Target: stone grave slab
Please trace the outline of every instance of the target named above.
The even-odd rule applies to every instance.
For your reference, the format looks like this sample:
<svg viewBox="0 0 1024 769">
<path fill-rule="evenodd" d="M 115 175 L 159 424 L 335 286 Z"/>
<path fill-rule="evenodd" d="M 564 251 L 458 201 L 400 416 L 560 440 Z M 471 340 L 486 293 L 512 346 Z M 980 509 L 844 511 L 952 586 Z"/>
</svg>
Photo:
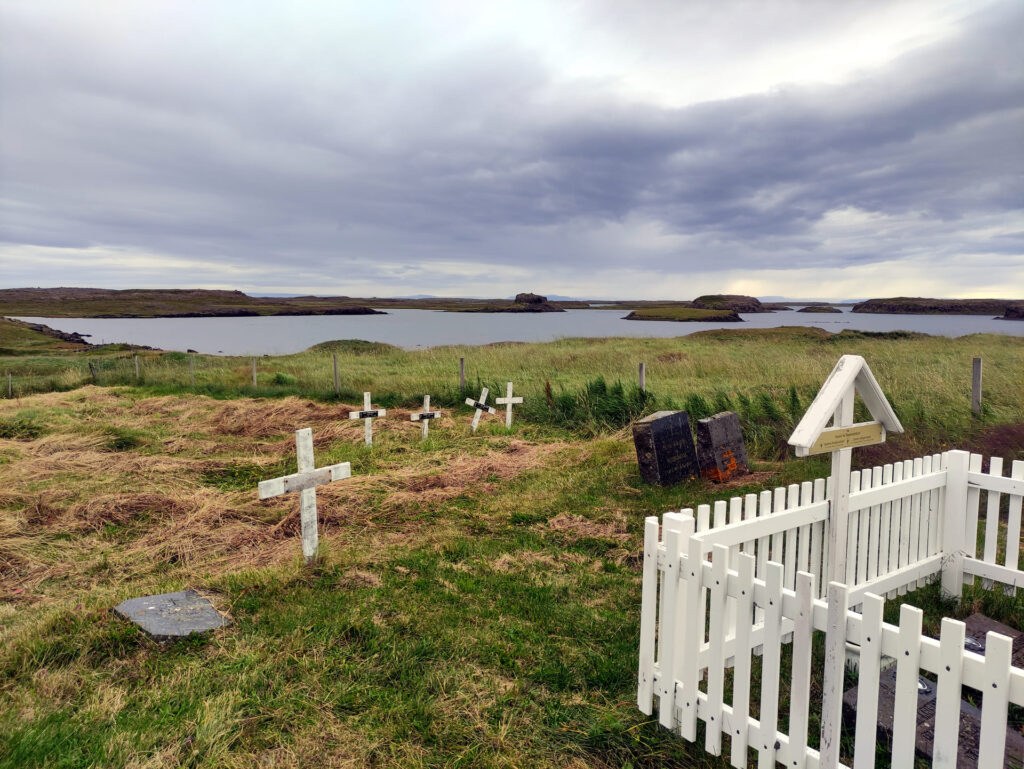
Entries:
<svg viewBox="0 0 1024 769">
<path fill-rule="evenodd" d="M 193 633 L 204 633 L 229 624 L 229 620 L 216 611 L 208 600 L 192 590 L 128 599 L 114 608 L 115 614 L 136 624 L 148 635 L 156 641 L 169 641 L 187 636 Z"/>
<path fill-rule="evenodd" d="M 985 654 L 986 634 L 991 631 L 1009 637 L 1012 642 L 1012 666 L 1024 668 L 1024 632 L 1016 630 L 1004 624 L 998 622 L 980 613 L 974 613 L 965 619 L 965 648 L 980 654 Z"/>
<path fill-rule="evenodd" d="M 699 469 L 688 414 L 683 411 L 659 411 L 636 422 L 633 427 L 633 435 L 641 475 L 646 482 L 662 486 L 668 486 L 699 475 Z"/>
<path fill-rule="evenodd" d="M 936 683 L 919 676 L 918 704 L 915 746 L 917 754 L 930 759 L 932 755 L 937 692 Z M 974 769 L 977 765 L 980 737 L 981 710 L 966 701 L 961 701 L 957 769 Z M 896 685 L 896 666 L 880 673 L 879 686 L 878 719 L 877 733 L 879 744 L 891 749 Z M 1024 761 L 1024 736 L 1008 727 L 1006 735 L 1005 767 L 1020 767 Z M 858 687 L 854 686 L 845 693 L 843 699 L 843 719 L 852 730 L 856 724 Z"/>
<path fill-rule="evenodd" d="M 721 482 L 749 473 L 748 459 L 738 415 L 734 412 L 721 412 L 711 417 L 698 420 L 696 449 L 698 462 L 702 476 L 717 482 Z"/>
</svg>

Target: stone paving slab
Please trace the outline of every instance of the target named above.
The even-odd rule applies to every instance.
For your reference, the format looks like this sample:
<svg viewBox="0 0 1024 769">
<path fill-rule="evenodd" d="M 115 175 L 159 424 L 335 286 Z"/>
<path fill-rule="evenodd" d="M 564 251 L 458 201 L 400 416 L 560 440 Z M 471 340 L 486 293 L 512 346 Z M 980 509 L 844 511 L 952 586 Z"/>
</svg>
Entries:
<svg viewBox="0 0 1024 769">
<path fill-rule="evenodd" d="M 115 614 L 136 624 L 148 635 L 156 641 L 168 641 L 188 636 L 193 633 L 205 633 L 229 624 L 229 620 L 218 612 L 207 599 L 192 590 L 128 599 L 114 608 Z"/>
</svg>

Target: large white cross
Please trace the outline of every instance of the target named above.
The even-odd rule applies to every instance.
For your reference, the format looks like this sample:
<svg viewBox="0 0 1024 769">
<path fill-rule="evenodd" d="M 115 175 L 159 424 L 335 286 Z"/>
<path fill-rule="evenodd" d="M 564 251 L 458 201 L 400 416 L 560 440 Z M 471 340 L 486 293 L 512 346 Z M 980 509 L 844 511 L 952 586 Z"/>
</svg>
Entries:
<svg viewBox="0 0 1024 769">
<path fill-rule="evenodd" d="M 426 440 L 428 436 L 430 420 L 441 417 L 441 411 L 430 411 L 430 397 L 428 393 L 424 398 L 422 411 L 418 413 L 412 413 L 410 416 L 411 421 L 420 421 L 422 424 L 422 439 Z"/>
<path fill-rule="evenodd" d="M 488 388 L 484 387 L 477 402 L 470 398 L 465 399 L 466 404 L 476 409 L 472 422 L 472 433 L 477 430 L 481 416 L 484 411 L 491 414 L 497 413 L 493 407 L 486 405 L 486 400 L 488 393 Z"/>
<path fill-rule="evenodd" d="M 357 411 L 349 412 L 349 420 L 360 419 L 364 419 L 364 431 L 365 445 L 372 446 L 372 419 L 386 415 L 386 409 L 381 409 L 373 410 L 371 407 L 371 392 L 364 392 L 364 403 L 362 411 Z"/>
<path fill-rule="evenodd" d="M 318 544 L 318 529 L 316 499 L 316 486 L 350 477 L 351 473 L 350 463 L 346 462 L 315 469 L 312 435 L 311 428 L 296 430 L 298 472 L 279 478 L 258 482 L 258 498 L 262 500 L 295 491 L 301 491 L 301 528 L 302 550 L 305 561 L 309 563 L 315 557 Z"/>
<path fill-rule="evenodd" d="M 506 428 L 511 428 L 512 420 L 512 410 L 513 404 L 523 404 L 523 397 L 519 396 L 513 398 L 513 382 L 507 382 L 507 397 L 494 399 L 496 404 L 506 406 Z"/>
</svg>

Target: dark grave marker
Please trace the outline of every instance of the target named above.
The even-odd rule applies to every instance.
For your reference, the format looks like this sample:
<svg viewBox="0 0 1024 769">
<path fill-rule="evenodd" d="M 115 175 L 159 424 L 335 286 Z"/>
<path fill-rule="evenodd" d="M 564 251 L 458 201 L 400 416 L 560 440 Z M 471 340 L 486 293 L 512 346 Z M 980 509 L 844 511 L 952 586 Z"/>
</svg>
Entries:
<svg viewBox="0 0 1024 769">
<path fill-rule="evenodd" d="M 646 482 L 662 486 L 668 486 L 699 475 L 699 469 L 687 412 L 681 411 L 659 411 L 636 422 L 633 427 L 633 435 L 641 475 Z"/>
<path fill-rule="evenodd" d="M 723 482 L 749 472 L 748 460 L 738 415 L 734 412 L 721 412 L 709 418 L 698 420 L 697 427 L 697 458 L 702 476 L 717 482 Z"/>
<path fill-rule="evenodd" d="M 933 749 L 937 691 L 937 683 L 919 676 L 915 747 L 917 754 L 931 760 Z M 974 769 L 977 765 L 980 742 L 981 709 L 962 699 L 959 728 L 957 768 L 962 769 Z M 877 736 L 880 744 L 889 747 L 892 743 L 897 668 L 894 666 L 880 673 Z M 1024 650 L 1024 635 L 977 613 L 967 619 L 967 639 L 964 647 L 971 651 L 978 651 L 976 633 L 991 630 L 1003 632 L 1004 627 L 1010 636 L 1022 636 L 1021 646 Z M 1010 727 L 1006 730 L 1005 767 L 1020 767 L 1024 762 L 1024 735 Z M 843 699 L 844 719 L 852 729 L 856 721 L 858 687 L 854 686 L 845 693 Z M 970 688 L 964 686 L 964 693 L 972 692 Z M 1017 652 L 1017 638 L 1013 649 Z M 981 642 L 983 653 L 984 635 Z"/>
<path fill-rule="evenodd" d="M 229 620 L 217 612 L 208 600 L 192 590 L 128 599 L 114 608 L 115 614 L 136 624 L 148 635 L 156 641 L 169 641 L 196 633 L 202 634 L 229 624 Z"/>
</svg>

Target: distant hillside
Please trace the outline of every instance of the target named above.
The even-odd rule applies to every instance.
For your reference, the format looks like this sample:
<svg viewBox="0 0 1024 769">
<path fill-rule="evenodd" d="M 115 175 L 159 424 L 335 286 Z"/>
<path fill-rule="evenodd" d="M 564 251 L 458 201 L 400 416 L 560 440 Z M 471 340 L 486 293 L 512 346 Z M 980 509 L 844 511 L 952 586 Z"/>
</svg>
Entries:
<svg viewBox="0 0 1024 769">
<path fill-rule="evenodd" d="M 870 299 L 854 306 L 852 312 L 857 313 L 912 314 L 945 314 L 968 315 L 1004 315 L 1010 307 L 1024 303 L 1022 299 L 946 299 L 897 297 L 884 299 Z"/>
</svg>

